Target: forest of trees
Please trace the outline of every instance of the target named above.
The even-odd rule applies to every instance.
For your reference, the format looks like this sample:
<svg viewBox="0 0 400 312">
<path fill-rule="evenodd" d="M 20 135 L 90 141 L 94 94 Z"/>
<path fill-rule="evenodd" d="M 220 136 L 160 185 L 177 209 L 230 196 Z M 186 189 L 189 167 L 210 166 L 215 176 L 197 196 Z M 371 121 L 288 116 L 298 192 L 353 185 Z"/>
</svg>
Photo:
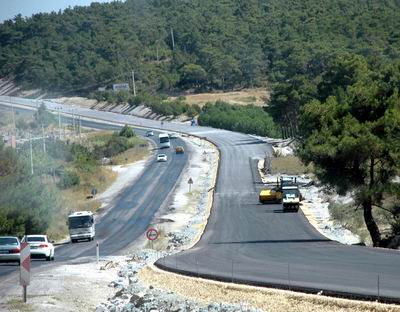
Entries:
<svg viewBox="0 0 400 312">
<path fill-rule="evenodd" d="M 395 0 L 376 1 L 370 0 L 347 1 L 343 0 L 326 1 L 310 0 L 230 0 L 222 1 L 200 0 L 188 1 L 128 0 L 102 4 L 94 3 L 89 7 L 77 7 L 49 14 L 37 14 L 28 19 L 19 16 L 0 24 L 0 76 L 7 76 L 26 87 L 70 94 L 84 93 L 112 83 L 129 81 L 134 68 L 138 84 L 138 90 L 165 92 L 193 89 L 197 90 L 228 89 L 263 85 L 267 82 L 293 84 L 292 80 L 301 81 L 304 77 L 315 78 L 324 68 L 332 55 L 348 52 L 362 55 L 368 59 L 382 61 L 400 58 L 400 3 Z M 281 97 L 277 101 L 286 100 Z"/>
<path fill-rule="evenodd" d="M 128 0 L 103 4 L 95 3 L 88 7 L 77 7 L 49 14 L 37 14 L 28 19 L 19 16 L 0 24 L 0 76 L 9 78 L 26 88 L 37 88 L 63 95 L 83 94 L 114 103 L 127 102 L 133 105 L 146 104 L 159 114 L 176 116 L 183 113 L 192 116 L 199 114 L 199 123 L 232 130 L 278 137 L 280 126 L 289 125 L 300 141 L 299 157 L 306 163 L 312 162 L 320 180 L 341 192 L 351 191 L 355 194 L 357 203 L 363 210 L 365 221 L 375 246 L 382 246 L 382 237 L 373 215 L 373 209 L 383 208 L 393 213 L 392 235 L 400 235 L 400 207 L 383 205 L 385 196 L 399 197 L 398 187 L 392 183 L 392 178 L 399 174 L 400 118 L 399 95 L 400 85 L 400 2 L 396 0 L 334 0 L 330 1 L 308 0 L 226 0 L 222 1 L 202 0 Z M 168 101 L 166 96 L 186 91 L 230 90 L 257 86 L 268 88 L 272 92 L 267 108 L 230 106 L 222 102 L 206 105 L 202 108 L 189 106 L 180 98 Z M 110 89 L 111 84 L 131 81 L 132 69 L 136 77 L 138 96 L 134 97 L 124 93 L 96 92 L 99 87 Z M 0 167 L 0 182 L 5 181 L 9 164 L 21 168 L 12 152 L 0 145 L 0 157 L 10 163 Z M 39 185 L 30 177 L 21 186 L 21 191 L 29 190 L 30 184 Z M 16 225 L 7 223 L 8 228 L 22 228 L 23 221 Z M 0 207 L 13 200 L 0 198 Z M 42 194 L 41 198 L 51 200 L 51 193 Z M 6 223 L 5 219 L 0 217 L 0 230 Z M 7 211 L 14 211 L 15 207 L 7 206 Z M 45 120 L 45 115 L 37 116 Z"/>
</svg>

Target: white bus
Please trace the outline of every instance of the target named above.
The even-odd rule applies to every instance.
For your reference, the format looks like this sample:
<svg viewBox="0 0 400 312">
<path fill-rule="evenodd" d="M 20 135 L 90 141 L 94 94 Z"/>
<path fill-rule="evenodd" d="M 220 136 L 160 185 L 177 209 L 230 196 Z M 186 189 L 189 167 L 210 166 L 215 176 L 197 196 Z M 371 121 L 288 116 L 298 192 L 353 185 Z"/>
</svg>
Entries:
<svg viewBox="0 0 400 312">
<path fill-rule="evenodd" d="M 160 149 L 161 148 L 169 148 L 170 146 L 170 138 L 168 134 L 166 133 L 161 133 L 159 136 Z"/>
<path fill-rule="evenodd" d="M 81 211 L 79 212 L 75 212 L 68 216 L 68 223 L 69 229 L 70 239 L 72 243 L 76 242 L 81 239 L 87 239 L 91 242 L 95 236 L 95 227 L 94 216 L 92 212 L 88 211 Z"/>
</svg>

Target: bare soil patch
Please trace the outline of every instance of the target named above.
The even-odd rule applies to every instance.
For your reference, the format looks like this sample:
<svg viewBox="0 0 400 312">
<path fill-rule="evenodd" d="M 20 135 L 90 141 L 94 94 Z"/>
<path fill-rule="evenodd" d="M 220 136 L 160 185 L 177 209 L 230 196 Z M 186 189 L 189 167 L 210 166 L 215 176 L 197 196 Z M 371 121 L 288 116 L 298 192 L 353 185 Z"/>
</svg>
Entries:
<svg viewBox="0 0 400 312">
<path fill-rule="evenodd" d="M 208 93 L 192 94 L 184 95 L 187 103 L 192 105 L 195 104 L 199 105 L 200 107 L 204 105 L 208 102 L 215 102 L 219 100 L 232 104 L 241 105 L 247 105 L 252 104 L 260 107 L 265 106 L 265 102 L 269 99 L 270 93 L 264 88 L 256 88 L 254 89 L 244 89 L 239 91 L 227 92 L 214 92 Z M 170 98 L 175 98 L 174 96 Z"/>
</svg>

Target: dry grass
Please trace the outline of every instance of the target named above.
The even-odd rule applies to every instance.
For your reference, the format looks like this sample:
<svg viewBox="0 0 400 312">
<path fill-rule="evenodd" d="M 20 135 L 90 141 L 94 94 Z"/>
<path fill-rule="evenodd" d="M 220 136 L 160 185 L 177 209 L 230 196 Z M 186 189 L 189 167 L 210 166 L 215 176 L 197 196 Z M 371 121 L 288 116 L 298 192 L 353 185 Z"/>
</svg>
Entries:
<svg viewBox="0 0 400 312">
<path fill-rule="evenodd" d="M 186 101 L 189 104 L 196 104 L 202 106 L 208 102 L 214 102 L 220 100 L 230 103 L 230 104 L 245 105 L 253 104 L 257 106 L 265 106 L 266 99 L 269 99 L 270 93 L 264 88 L 256 88 L 254 89 L 244 89 L 240 91 L 228 92 L 217 92 L 207 93 L 193 94 L 185 95 Z"/>
<path fill-rule="evenodd" d="M 393 305 L 389 305 L 372 302 L 365 302 L 333 298 L 292 292 L 288 291 L 248 286 L 211 281 L 203 279 L 187 277 L 159 270 L 153 266 L 143 268 L 139 273 L 139 278 L 146 284 L 177 293 L 186 298 L 206 304 L 213 302 L 220 302 L 241 305 L 242 309 L 254 308 L 269 312 L 278 311 L 294 312 L 301 311 L 308 311 L 337 312 L 347 311 L 390 312 L 400 311 L 400 307 Z"/>
<path fill-rule="evenodd" d="M 299 175 L 312 172 L 312 167 L 310 166 L 306 166 L 295 156 L 285 156 L 287 157 L 283 157 L 273 158 L 271 162 L 271 169 L 273 174 L 284 173 L 284 174 L 295 175 Z"/>
<path fill-rule="evenodd" d="M 137 144 L 136 142 L 134 147 L 112 158 L 111 160 L 113 164 L 121 165 L 125 165 L 131 163 L 141 160 L 148 156 L 149 152 L 149 148 L 148 144 L 145 140 L 137 138 Z"/>
<path fill-rule="evenodd" d="M 21 298 L 13 298 L 7 301 L 8 309 L 8 311 L 13 312 L 29 312 L 34 311 L 29 303 L 24 303 L 21 296 Z M 29 300 L 29 298 L 26 299 Z"/>
</svg>

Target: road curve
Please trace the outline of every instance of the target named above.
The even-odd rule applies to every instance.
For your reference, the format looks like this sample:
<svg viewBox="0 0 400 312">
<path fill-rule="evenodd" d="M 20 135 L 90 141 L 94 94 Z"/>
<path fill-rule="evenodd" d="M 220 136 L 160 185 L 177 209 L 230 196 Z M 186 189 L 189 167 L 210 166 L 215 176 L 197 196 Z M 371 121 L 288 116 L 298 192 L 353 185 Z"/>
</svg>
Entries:
<svg viewBox="0 0 400 312">
<path fill-rule="evenodd" d="M 316 292 L 322 290 L 327 293 L 382 299 L 400 302 L 400 253 L 396 251 L 343 245 L 329 240 L 316 231 L 308 222 L 302 213 L 282 213 L 280 205 L 259 205 L 258 200 L 259 178 L 254 167 L 254 158 L 260 158 L 271 151 L 269 145 L 243 134 L 203 127 L 192 127 L 180 124 L 164 123 L 163 129 L 181 131 L 206 137 L 218 146 L 221 158 L 212 212 L 208 224 L 200 241 L 191 249 L 158 261 L 157 265 L 168 270 L 220 280 L 241 282 L 250 284 L 265 285 Z M 159 122 L 135 117 L 85 109 L 77 109 L 79 114 L 83 116 L 155 128 L 162 127 Z M 20 99 L 11 99 L 15 103 L 34 106 L 38 103 Z M 46 103 L 49 108 L 57 108 L 58 104 Z M 2 101 L 8 101 L 5 96 Z"/>
<path fill-rule="evenodd" d="M 96 239 L 100 244 L 100 256 L 122 255 L 138 238 L 143 236 L 152 219 L 161 206 L 168 202 L 168 198 L 187 162 L 189 152 L 182 154 L 177 155 L 173 148 L 161 150 L 168 155 L 168 161 L 164 163 L 157 163 L 153 156 L 147 163 L 146 168 L 134 184 L 125 187 L 113 202 L 109 204 L 108 211 L 96 224 Z M 56 247 L 56 263 L 60 263 L 93 257 L 96 253 L 96 243 L 83 241 L 75 244 L 66 244 Z M 9 279 L 8 275 L 18 272 L 18 268 L 15 264 L 1 263 L 0 268 L 0 284 Z M 82 120 L 82 126 L 100 129 L 104 128 L 118 130 L 121 126 L 106 125 L 96 122 Z M 47 262 L 40 260 L 34 260 L 31 265 L 36 269 L 42 266 L 49 266 Z M 186 146 L 184 141 L 180 139 L 172 139 L 172 145 Z M 144 136 L 146 132 L 142 129 L 136 129 L 137 134 Z M 154 144 L 158 149 L 157 137 L 159 133 L 155 131 Z M 63 122 L 71 122 L 64 118 Z"/>
</svg>

